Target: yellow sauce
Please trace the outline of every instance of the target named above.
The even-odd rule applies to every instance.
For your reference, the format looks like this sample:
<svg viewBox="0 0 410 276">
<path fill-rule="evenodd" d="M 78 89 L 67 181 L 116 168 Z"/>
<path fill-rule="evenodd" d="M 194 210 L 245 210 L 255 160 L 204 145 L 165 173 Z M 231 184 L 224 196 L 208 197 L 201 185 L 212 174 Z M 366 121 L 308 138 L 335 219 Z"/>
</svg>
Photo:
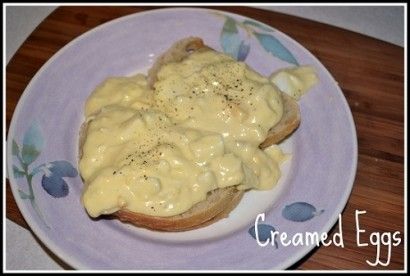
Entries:
<svg viewBox="0 0 410 276">
<path fill-rule="evenodd" d="M 93 217 L 114 212 L 122 208 L 135 212 L 157 216 L 170 216 L 180 214 L 188 210 L 195 204 L 206 199 L 207 193 L 214 189 L 236 185 L 240 189 L 270 190 L 277 182 L 281 174 L 279 166 L 286 157 L 276 144 L 262 151 L 258 146 L 267 136 L 268 132 L 282 117 L 283 109 L 280 91 L 265 78 L 253 71 L 244 63 L 238 62 L 223 54 L 209 51 L 193 54 L 182 62 L 165 65 L 160 71 L 153 90 L 148 87 L 146 77 L 140 74 L 130 77 L 109 78 L 98 87 L 87 100 L 85 112 L 88 123 L 82 157 L 79 163 L 80 172 L 85 184 L 82 200 L 89 215 Z"/>
<path fill-rule="evenodd" d="M 282 92 L 286 93 L 290 96 L 297 100 L 317 83 L 318 79 L 316 74 L 313 68 L 309 66 L 299 66 L 301 67 L 296 67 L 284 69 L 278 71 L 274 73 L 270 76 L 270 81 L 279 88 Z"/>
</svg>

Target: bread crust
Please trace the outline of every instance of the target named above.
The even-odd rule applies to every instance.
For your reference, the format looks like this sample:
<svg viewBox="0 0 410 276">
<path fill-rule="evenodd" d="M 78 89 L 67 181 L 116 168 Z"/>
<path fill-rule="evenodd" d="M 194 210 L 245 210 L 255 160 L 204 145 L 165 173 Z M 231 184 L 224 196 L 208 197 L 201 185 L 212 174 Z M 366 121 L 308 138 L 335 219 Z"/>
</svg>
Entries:
<svg viewBox="0 0 410 276">
<path fill-rule="evenodd" d="M 300 115 L 299 106 L 296 101 L 285 93 L 281 93 L 282 97 L 283 107 L 283 114 L 281 120 L 273 127 L 269 130 L 267 138 L 261 143 L 259 147 L 263 149 L 272 145 L 280 143 L 282 141 L 296 130 L 300 124 L 301 119 Z"/>
<path fill-rule="evenodd" d="M 185 213 L 176 216 L 166 217 L 152 216 L 133 212 L 126 209 L 122 209 L 110 215 L 111 216 L 123 222 L 133 224 L 133 225 L 159 231 L 185 231 L 200 228 L 209 225 L 223 218 L 228 217 L 230 213 L 238 204 L 243 196 L 244 191 L 238 190 L 235 186 L 233 187 L 222 188 L 209 192 L 206 200 L 198 203 Z M 157 74 L 162 65 L 172 62 L 177 62 L 181 61 L 196 51 L 204 51 L 213 50 L 204 44 L 201 38 L 195 37 L 189 37 L 174 43 L 169 50 L 159 57 L 148 72 L 148 85 L 152 88 L 157 79 Z M 269 131 L 269 135 L 264 142 L 261 143 L 260 148 L 265 148 L 273 144 L 277 144 L 294 131 L 299 126 L 300 118 L 299 107 L 295 100 L 283 93 L 282 96 L 284 107 L 284 113 L 281 120 Z M 82 146 L 84 142 L 87 128 L 87 122 L 82 125 L 80 132 L 79 147 L 79 158 L 81 158 L 82 152 Z"/>
<path fill-rule="evenodd" d="M 130 223 L 134 225 L 160 231 L 185 231 L 200 228 L 213 223 L 229 215 L 230 211 L 234 209 L 240 201 L 245 191 L 238 191 L 235 187 L 228 187 L 228 188 L 213 190 L 208 196 L 206 200 L 196 204 L 188 211 L 182 214 L 169 217 L 165 217 L 151 216 L 139 213 L 135 213 L 125 209 L 116 212 L 112 215 L 123 222 Z"/>
</svg>

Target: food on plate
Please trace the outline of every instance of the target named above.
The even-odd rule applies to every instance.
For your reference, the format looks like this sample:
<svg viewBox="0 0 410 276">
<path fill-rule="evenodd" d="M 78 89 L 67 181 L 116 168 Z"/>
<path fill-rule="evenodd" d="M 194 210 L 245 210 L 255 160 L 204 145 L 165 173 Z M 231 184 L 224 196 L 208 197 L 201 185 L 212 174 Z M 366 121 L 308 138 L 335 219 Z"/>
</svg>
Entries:
<svg viewBox="0 0 410 276">
<path fill-rule="evenodd" d="M 276 81 L 283 83 L 286 75 L 267 79 L 243 63 L 207 47 L 200 38 L 190 37 L 179 41 L 155 61 L 147 76 L 140 74 L 129 77 L 111 77 L 100 84 L 90 96 L 85 105 L 85 122 L 81 128 L 79 169 L 85 184 L 82 199 L 85 208 L 90 216 L 112 215 L 123 221 L 139 226 L 161 231 L 181 231 L 203 227 L 229 215 L 240 201 L 245 191 L 252 189 L 261 190 L 273 189 L 281 176 L 280 165 L 287 157 L 277 144 L 294 131 L 300 123 L 299 108 L 291 89 L 307 89 L 313 85 L 312 77 L 307 77 L 312 83 L 302 86 L 288 85 L 286 94 L 277 88 Z M 288 71 L 301 79 L 303 85 L 304 72 Z"/>
<path fill-rule="evenodd" d="M 270 81 L 274 84 L 283 92 L 287 94 L 293 98 L 299 100 L 301 96 L 314 86 L 318 81 L 318 79 L 312 67 L 308 66 L 300 66 L 295 68 L 289 68 L 283 69 L 273 73 L 270 77 Z"/>
</svg>

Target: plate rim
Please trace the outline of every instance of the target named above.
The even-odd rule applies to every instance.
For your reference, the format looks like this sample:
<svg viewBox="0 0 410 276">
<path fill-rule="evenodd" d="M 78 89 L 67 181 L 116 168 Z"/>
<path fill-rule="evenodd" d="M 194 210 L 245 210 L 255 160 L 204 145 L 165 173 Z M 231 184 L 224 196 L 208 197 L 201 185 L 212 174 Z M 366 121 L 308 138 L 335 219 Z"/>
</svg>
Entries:
<svg viewBox="0 0 410 276">
<path fill-rule="evenodd" d="M 328 233 L 338 220 L 339 214 L 341 215 L 347 204 L 352 191 L 357 171 L 358 153 L 357 131 L 354 121 L 352 112 L 346 98 L 337 82 L 322 62 L 307 49 L 297 41 L 285 33 L 252 17 L 216 9 L 193 7 L 167 7 L 137 12 L 118 17 L 95 27 L 89 30 L 70 41 L 49 58 L 34 75 L 22 93 L 14 110 L 9 127 L 6 144 L 6 172 L 12 193 L 18 207 L 29 227 L 42 243 L 64 262 L 78 270 L 87 270 L 98 271 L 89 267 L 76 257 L 68 254 L 56 244 L 53 240 L 48 238 L 47 233 L 43 231 L 31 217 L 24 203 L 18 198 L 17 186 L 10 174 L 12 161 L 11 148 L 12 133 L 15 133 L 16 121 L 19 114 L 32 86 L 46 69 L 50 66 L 50 64 L 74 44 L 80 41 L 90 35 L 112 24 L 115 24 L 133 17 L 143 16 L 148 14 L 178 11 L 196 12 L 201 11 L 209 11 L 213 12 L 217 11 L 228 15 L 241 17 L 254 20 L 273 30 L 283 36 L 305 52 L 310 58 L 320 64 L 327 77 L 335 86 L 337 91 L 341 96 L 341 103 L 347 114 L 347 120 L 352 130 L 350 139 L 349 140 L 352 144 L 353 157 L 350 174 L 346 186 L 346 192 L 333 210 L 331 217 L 325 225 L 321 228 L 321 232 Z M 267 270 L 284 270 L 295 264 L 315 248 L 315 244 L 307 246 L 303 247 L 285 261 L 277 264 L 274 268 Z M 139 271 L 152 271 L 150 270 L 136 270 Z M 168 271 L 180 271 L 178 270 L 165 270 Z M 193 270 L 196 271 L 207 271 L 205 270 Z M 186 269 L 182 271 L 192 271 Z M 214 272 L 219 270 L 210 270 Z"/>
</svg>

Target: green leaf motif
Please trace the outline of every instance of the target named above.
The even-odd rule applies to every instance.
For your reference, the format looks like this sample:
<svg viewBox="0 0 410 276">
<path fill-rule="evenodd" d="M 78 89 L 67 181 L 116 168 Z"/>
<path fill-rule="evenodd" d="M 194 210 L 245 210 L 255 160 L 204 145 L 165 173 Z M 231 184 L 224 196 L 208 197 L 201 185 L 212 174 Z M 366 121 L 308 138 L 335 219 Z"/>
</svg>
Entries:
<svg viewBox="0 0 410 276">
<path fill-rule="evenodd" d="M 230 17 L 226 17 L 226 19 L 223 28 L 222 28 L 220 40 L 222 48 L 224 52 L 237 60 L 241 61 L 245 60 L 248 55 L 250 49 L 250 45 L 243 40 L 242 40 L 236 25 L 237 23 L 234 19 Z"/>
<path fill-rule="evenodd" d="M 221 32 L 220 41 L 224 53 L 228 54 L 234 58 L 236 59 L 238 58 L 238 54 L 241 43 L 241 39 L 239 35 L 235 20 L 229 17 L 227 17 L 224 24 L 223 28 Z"/>
<path fill-rule="evenodd" d="M 17 143 L 16 143 L 14 139 L 13 138 L 12 145 L 12 155 L 14 156 L 18 156 L 19 154 L 19 148 Z"/>
<path fill-rule="evenodd" d="M 24 176 L 26 174 L 21 170 L 17 167 L 18 166 L 13 165 L 13 172 L 14 178 L 20 178 Z"/>
<path fill-rule="evenodd" d="M 282 60 L 295 65 L 299 65 L 297 61 L 290 51 L 276 38 L 273 35 L 260 33 L 255 32 L 254 34 L 262 46 L 266 51 L 270 53 L 274 56 Z"/>
<path fill-rule="evenodd" d="M 270 27 L 263 25 L 258 22 L 249 20 L 244 20 L 243 23 L 244 25 L 248 25 L 249 27 L 249 25 L 257 28 L 260 30 L 269 32 L 273 32 L 273 29 Z"/>
<path fill-rule="evenodd" d="M 233 18 L 227 17 L 227 18 L 224 24 L 223 28 L 223 32 L 234 33 L 238 33 L 238 29 L 237 29 L 235 20 Z"/>
<path fill-rule="evenodd" d="M 21 199 L 24 199 L 22 200 L 26 199 L 30 199 L 32 197 L 21 190 L 19 188 L 18 191 Z"/>
<path fill-rule="evenodd" d="M 41 151 L 43 146 L 43 139 L 37 123 L 33 123 L 30 128 L 26 131 L 24 136 L 23 139 L 23 145 L 21 153 L 23 161 L 26 165 L 28 165 L 32 163 L 37 158 Z"/>
<path fill-rule="evenodd" d="M 32 162 L 36 160 L 40 153 L 33 145 L 28 145 L 24 144 L 22 150 L 22 159 L 26 165 L 28 165 L 32 163 Z"/>
</svg>

